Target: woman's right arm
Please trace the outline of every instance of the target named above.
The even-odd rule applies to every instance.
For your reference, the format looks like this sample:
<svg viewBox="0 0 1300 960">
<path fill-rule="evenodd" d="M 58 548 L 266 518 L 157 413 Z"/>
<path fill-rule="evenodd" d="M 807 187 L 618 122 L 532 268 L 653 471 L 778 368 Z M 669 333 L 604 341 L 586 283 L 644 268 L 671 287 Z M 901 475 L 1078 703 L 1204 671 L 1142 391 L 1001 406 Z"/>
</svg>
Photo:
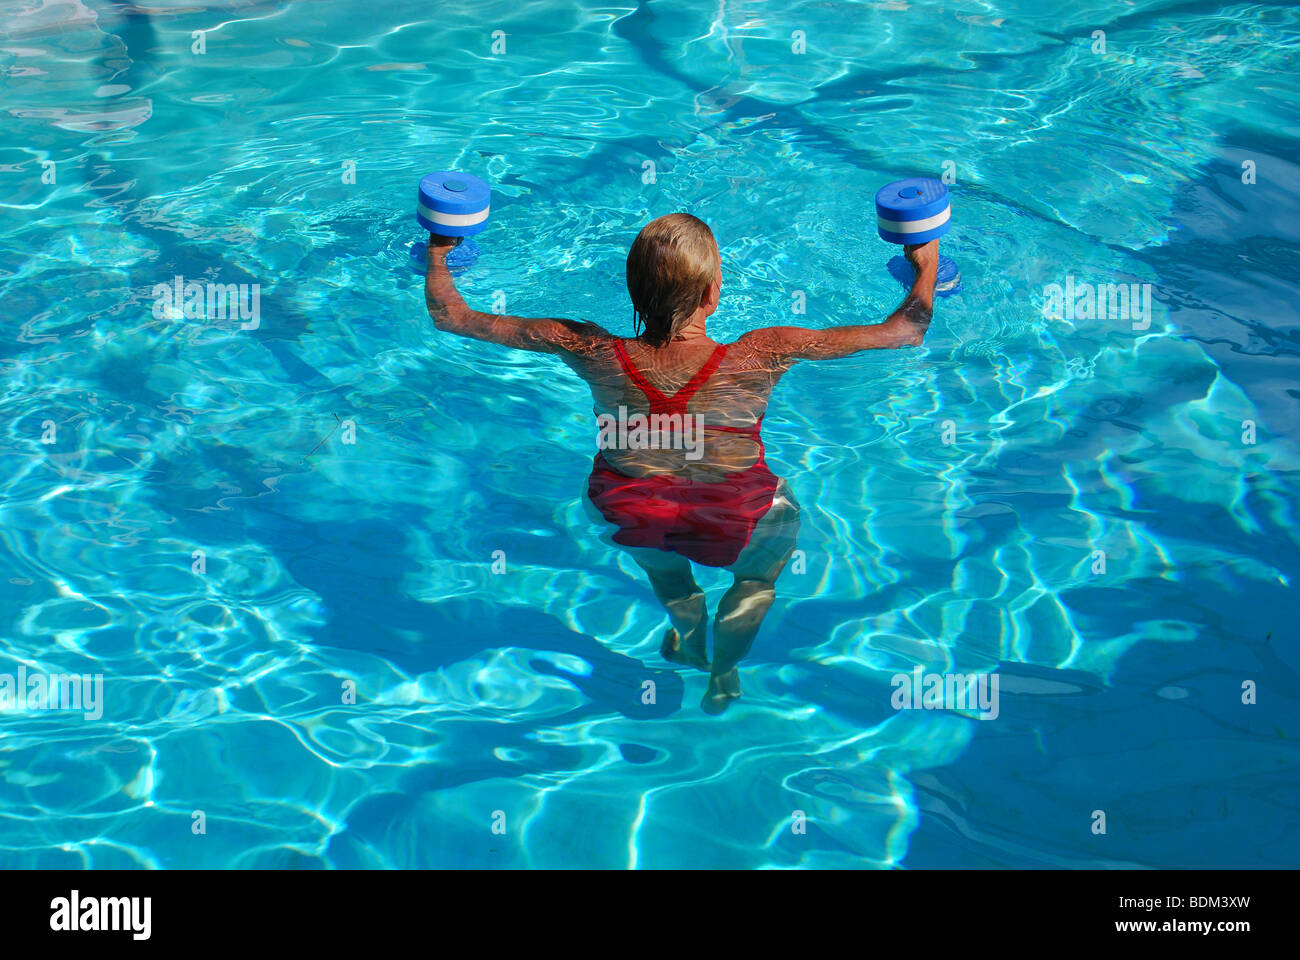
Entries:
<svg viewBox="0 0 1300 960">
<path fill-rule="evenodd" d="M 446 263 L 446 255 L 460 240 L 431 234 L 427 252 L 426 305 L 435 327 L 441 331 L 519 349 L 552 354 L 584 354 L 599 343 L 611 340 L 612 336 L 595 324 L 558 318 L 528 318 L 503 314 L 490 314 L 470 309 L 457 290 Z"/>
<path fill-rule="evenodd" d="M 835 359 L 868 349 L 895 348 L 920 345 L 928 328 L 932 313 L 938 261 L 938 239 L 922 245 L 904 247 L 905 255 L 915 270 L 914 284 L 900 306 L 882 323 L 839 326 L 820 330 L 793 326 L 761 328 L 746 335 L 739 340 L 780 361 Z"/>
</svg>

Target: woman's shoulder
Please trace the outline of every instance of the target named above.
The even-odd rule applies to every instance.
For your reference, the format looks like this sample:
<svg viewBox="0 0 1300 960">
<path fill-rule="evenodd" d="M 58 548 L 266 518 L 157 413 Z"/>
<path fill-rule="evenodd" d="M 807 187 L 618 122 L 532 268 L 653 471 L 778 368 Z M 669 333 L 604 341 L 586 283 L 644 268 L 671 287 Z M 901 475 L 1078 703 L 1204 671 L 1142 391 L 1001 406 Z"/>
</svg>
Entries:
<svg viewBox="0 0 1300 960">
<path fill-rule="evenodd" d="M 733 369 L 756 370 L 767 370 L 773 368 L 775 359 L 779 355 L 781 342 L 780 328 L 766 327 L 747 332 L 732 342 L 727 344 L 727 365 Z"/>
</svg>

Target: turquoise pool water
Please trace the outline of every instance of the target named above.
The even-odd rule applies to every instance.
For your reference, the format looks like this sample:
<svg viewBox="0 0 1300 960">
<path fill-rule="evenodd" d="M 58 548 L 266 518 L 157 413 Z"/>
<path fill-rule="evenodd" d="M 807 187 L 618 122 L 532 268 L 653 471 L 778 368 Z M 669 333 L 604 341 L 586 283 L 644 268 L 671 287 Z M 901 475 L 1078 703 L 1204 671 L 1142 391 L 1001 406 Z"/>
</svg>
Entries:
<svg viewBox="0 0 1300 960">
<path fill-rule="evenodd" d="M 0 865 L 117 867 L 596 866 L 602 867 L 1283 866 L 1300 855 L 1296 565 L 1300 129 L 1296 10 L 1280 4 L 1063 3 L 371 3 L 183 3 L 51 5 L 0 2 L 0 299 L 6 330 L 0 349 L 0 672 L 102 674 L 102 716 L 38 709 L 0 711 Z M 704 679 L 658 658 L 665 618 L 632 565 L 600 540 L 578 501 L 596 444 L 587 389 L 556 361 L 438 335 L 406 260 L 418 176 L 452 165 L 492 182 L 494 219 L 460 288 L 474 305 L 528 315 L 581 317 L 631 335 L 622 264 L 633 235 L 649 218 L 683 208 L 709 221 L 722 247 L 725 289 L 713 336 L 727 341 L 758 325 L 879 320 L 901 297 L 871 223 L 874 189 L 903 175 L 951 173 L 956 225 L 942 245 L 963 271 L 964 293 L 940 302 L 925 348 L 796 368 L 779 386 L 766 420 L 769 460 L 803 502 L 803 571 L 783 574 L 776 604 L 743 670 L 747 697 L 720 719 L 698 710 Z M 997 671 L 998 719 L 891 708 L 891 676 L 924 671 Z M 1150 327 L 1044 308 L 1049 284 L 1150 284 Z M 258 285 L 257 325 L 157 309 L 157 285 L 192 281 Z M 711 570 L 702 580 L 714 602 L 727 581 Z"/>
</svg>

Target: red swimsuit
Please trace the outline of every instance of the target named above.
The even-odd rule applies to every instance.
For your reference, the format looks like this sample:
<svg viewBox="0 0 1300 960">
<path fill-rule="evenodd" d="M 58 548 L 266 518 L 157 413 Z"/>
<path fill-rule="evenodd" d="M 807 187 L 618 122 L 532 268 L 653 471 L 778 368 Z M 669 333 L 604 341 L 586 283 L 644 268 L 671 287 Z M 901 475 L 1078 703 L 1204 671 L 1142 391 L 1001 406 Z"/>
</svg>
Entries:
<svg viewBox="0 0 1300 960">
<path fill-rule="evenodd" d="M 625 546 L 648 547 L 673 552 L 703 565 L 721 567 L 733 564 L 749 541 L 756 523 L 770 510 L 778 479 L 765 464 L 760 419 L 748 427 L 712 426 L 708 428 L 752 437 L 759 446 L 759 460 L 747 470 L 727 475 L 721 482 L 704 483 L 669 474 L 632 478 L 613 469 L 600 452 L 595 456 L 587 494 L 606 520 L 620 527 L 613 535 L 614 541 Z M 687 404 L 702 384 L 715 372 L 726 353 L 726 345 L 719 345 L 702 368 L 673 397 L 666 397 L 651 384 L 632 363 L 621 341 L 615 341 L 615 351 L 623 372 L 645 394 L 650 406 L 649 415 L 687 415 Z"/>
</svg>

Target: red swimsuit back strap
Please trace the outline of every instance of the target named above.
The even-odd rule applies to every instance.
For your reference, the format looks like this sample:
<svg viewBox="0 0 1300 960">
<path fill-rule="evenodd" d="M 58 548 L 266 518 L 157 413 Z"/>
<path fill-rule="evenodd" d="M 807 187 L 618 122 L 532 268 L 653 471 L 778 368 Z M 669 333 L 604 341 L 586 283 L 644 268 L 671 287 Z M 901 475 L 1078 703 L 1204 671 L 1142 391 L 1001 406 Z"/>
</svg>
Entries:
<svg viewBox="0 0 1300 960">
<path fill-rule="evenodd" d="M 651 384 L 646 379 L 639 370 L 632 362 L 621 340 L 614 340 L 614 347 L 617 359 L 624 373 L 646 396 L 652 406 L 667 402 L 667 398 Z"/>
<path fill-rule="evenodd" d="M 685 412 L 686 405 L 698 390 L 718 368 L 726 354 L 726 345 L 719 344 L 702 367 L 672 397 L 667 397 L 649 382 L 631 360 L 621 340 L 614 340 L 614 347 L 617 359 L 624 373 L 646 396 L 650 403 L 652 412 L 662 412 L 662 408 L 669 408 L 674 412 Z"/>
<path fill-rule="evenodd" d="M 725 356 L 727 349 L 725 345 L 719 344 L 706 362 L 689 381 L 670 398 L 670 402 L 679 407 L 684 412 L 686 405 L 697 391 L 717 369 Z"/>
</svg>

